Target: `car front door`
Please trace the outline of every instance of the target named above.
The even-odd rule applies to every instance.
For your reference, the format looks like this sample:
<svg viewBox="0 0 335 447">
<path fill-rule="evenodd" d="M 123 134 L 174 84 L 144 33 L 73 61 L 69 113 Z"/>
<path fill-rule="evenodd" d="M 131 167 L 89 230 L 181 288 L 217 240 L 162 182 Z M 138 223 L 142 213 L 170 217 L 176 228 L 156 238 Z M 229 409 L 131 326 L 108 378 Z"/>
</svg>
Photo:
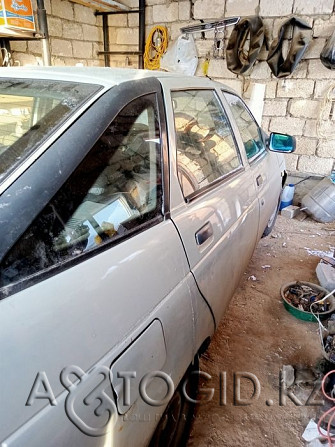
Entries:
<svg viewBox="0 0 335 447">
<path fill-rule="evenodd" d="M 177 385 L 194 356 L 193 300 L 197 292 L 178 233 L 168 214 L 168 172 L 163 172 L 167 159 L 159 81 L 149 79 L 115 87 L 100 98 L 45 152 L 0 197 L 2 227 L 0 292 L 1 382 L 1 441 L 7 446 L 113 446 L 146 445 L 164 408 L 149 404 L 140 398 L 139 383 L 145 374 L 158 370 L 166 372 Z M 166 395 L 166 384 L 160 379 L 147 381 L 146 393 L 158 402 Z M 131 384 L 130 389 L 123 386 L 127 376 Z"/>
<path fill-rule="evenodd" d="M 237 147 L 234 135 L 220 98 L 220 93 L 214 89 L 212 83 L 182 90 L 173 80 L 163 83 L 170 125 L 169 134 L 171 165 L 171 216 L 181 236 L 192 272 L 197 282 L 199 289 L 211 308 L 216 321 L 218 323 L 240 279 L 255 247 L 258 225 L 258 206 L 255 187 Z"/>
</svg>

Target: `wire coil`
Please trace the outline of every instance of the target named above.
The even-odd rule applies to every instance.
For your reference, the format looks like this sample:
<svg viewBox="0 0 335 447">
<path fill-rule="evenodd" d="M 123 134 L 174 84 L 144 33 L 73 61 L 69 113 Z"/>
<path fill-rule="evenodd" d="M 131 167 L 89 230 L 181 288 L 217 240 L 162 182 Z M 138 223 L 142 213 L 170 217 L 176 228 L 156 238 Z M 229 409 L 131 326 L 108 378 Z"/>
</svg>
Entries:
<svg viewBox="0 0 335 447">
<path fill-rule="evenodd" d="M 160 60 L 163 55 L 166 51 L 168 44 L 168 36 L 167 27 L 158 25 L 153 27 L 150 32 L 146 41 L 144 56 L 144 68 L 151 70 L 158 70 L 160 67 Z"/>
</svg>

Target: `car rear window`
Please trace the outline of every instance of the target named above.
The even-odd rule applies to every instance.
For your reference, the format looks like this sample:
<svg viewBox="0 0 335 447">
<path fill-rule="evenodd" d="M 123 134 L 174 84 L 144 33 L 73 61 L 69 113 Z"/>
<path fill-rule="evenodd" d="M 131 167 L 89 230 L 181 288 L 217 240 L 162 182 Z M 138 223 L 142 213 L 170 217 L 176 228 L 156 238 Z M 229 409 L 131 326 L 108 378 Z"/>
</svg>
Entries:
<svg viewBox="0 0 335 447">
<path fill-rule="evenodd" d="M 0 80 L 0 181 L 10 174 L 25 158 L 31 154 L 67 119 L 85 102 L 102 87 L 98 85 L 50 80 L 13 79 L 4 78 Z"/>
</svg>

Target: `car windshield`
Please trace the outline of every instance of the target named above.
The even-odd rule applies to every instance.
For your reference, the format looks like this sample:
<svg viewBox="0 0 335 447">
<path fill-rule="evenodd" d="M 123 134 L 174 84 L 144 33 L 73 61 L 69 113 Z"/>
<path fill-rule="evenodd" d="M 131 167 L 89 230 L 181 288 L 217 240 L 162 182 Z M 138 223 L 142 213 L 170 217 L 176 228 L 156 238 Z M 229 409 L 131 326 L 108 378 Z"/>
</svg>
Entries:
<svg viewBox="0 0 335 447">
<path fill-rule="evenodd" d="M 98 85 L 50 80 L 42 80 L 4 78 L 0 80 L 0 182 L 8 175 L 28 156 L 32 153 L 67 119 L 85 102 L 102 87 Z"/>
</svg>

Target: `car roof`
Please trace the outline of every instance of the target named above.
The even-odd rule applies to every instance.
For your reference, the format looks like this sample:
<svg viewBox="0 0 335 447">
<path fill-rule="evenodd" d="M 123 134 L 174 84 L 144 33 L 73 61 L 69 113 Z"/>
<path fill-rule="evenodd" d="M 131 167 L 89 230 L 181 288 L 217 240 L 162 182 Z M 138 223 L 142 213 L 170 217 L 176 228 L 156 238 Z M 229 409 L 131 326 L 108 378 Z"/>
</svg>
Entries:
<svg viewBox="0 0 335 447">
<path fill-rule="evenodd" d="M 121 68 L 99 67 L 47 67 L 31 66 L 29 67 L 8 67 L 0 69 L 0 78 L 17 78 L 40 79 L 66 81 L 79 82 L 83 83 L 98 84 L 103 86 L 107 89 L 127 81 L 152 77 L 156 77 L 164 85 L 164 79 L 174 79 L 180 81 L 182 87 L 191 86 L 195 83 L 205 86 L 213 85 L 213 81 L 207 78 L 203 78 L 168 72 L 150 70 Z M 222 87 L 221 82 L 216 85 Z M 232 90 L 226 86 L 227 90 Z"/>
</svg>

